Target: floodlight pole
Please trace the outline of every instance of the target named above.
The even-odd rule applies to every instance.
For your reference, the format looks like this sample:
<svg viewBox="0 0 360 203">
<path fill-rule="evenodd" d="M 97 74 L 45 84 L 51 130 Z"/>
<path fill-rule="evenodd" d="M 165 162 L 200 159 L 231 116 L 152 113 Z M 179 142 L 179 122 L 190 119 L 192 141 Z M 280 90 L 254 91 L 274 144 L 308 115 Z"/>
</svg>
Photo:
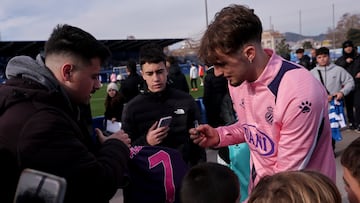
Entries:
<svg viewBox="0 0 360 203">
<path fill-rule="evenodd" d="M 208 11 L 207 4 L 207 0 L 205 0 L 205 6 L 206 20 L 206 27 L 208 27 Z"/>
<path fill-rule="evenodd" d="M 336 48 L 335 41 L 336 40 L 335 35 L 335 7 L 333 3 L 332 6 L 332 14 L 333 28 L 333 49 L 335 49 Z"/>
</svg>

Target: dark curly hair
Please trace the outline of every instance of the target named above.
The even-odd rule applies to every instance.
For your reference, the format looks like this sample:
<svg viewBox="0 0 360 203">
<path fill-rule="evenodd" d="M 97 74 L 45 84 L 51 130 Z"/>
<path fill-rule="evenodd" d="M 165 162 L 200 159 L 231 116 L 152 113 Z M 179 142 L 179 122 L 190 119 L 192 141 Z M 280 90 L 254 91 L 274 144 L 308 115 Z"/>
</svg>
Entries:
<svg viewBox="0 0 360 203">
<path fill-rule="evenodd" d="M 261 22 L 258 16 L 254 14 L 254 10 L 241 5 L 231 5 L 228 7 L 226 7 L 216 14 L 214 20 L 208 27 L 206 31 L 201 40 L 201 43 L 198 54 L 199 58 L 206 64 L 216 64 L 219 52 L 220 53 L 227 55 L 234 53 L 244 45 L 249 42 L 261 42 L 262 26 Z"/>
</svg>

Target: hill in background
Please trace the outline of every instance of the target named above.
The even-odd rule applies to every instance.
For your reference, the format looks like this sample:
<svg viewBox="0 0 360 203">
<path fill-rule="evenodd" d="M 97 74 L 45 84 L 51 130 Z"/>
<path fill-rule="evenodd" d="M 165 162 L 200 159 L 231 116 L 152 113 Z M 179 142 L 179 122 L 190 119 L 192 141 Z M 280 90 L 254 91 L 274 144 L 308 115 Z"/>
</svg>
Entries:
<svg viewBox="0 0 360 203">
<path fill-rule="evenodd" d="M 287 32 L 283 33 L 287 42 L 296 42 L 301 41 L 305 39 L 313 39 L 315 41 L 322 41 L 326 39 L 326 34 L 322 34 L 314 36 L 305 36 L 295 33 L 290 32 Z"/>
</svg>

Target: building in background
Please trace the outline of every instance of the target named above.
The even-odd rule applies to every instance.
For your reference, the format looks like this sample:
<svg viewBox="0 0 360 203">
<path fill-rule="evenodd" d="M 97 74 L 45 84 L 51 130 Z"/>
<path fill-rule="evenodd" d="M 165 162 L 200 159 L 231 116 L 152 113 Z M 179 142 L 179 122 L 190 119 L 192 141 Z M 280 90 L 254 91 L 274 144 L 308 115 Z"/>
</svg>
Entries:
<svg viewBox="0 0 360 203">
<path fill-rule="evenodd" d="M 269 48 L 275 50 L 277 45 L 284 39 L 284 35 L 277 31 L 273 30 L 265 30 L 267 31 L 263 31 L 262 36 L 262 40 L 261 42 L 263 47 L 265 48 Z"/>
</svg>

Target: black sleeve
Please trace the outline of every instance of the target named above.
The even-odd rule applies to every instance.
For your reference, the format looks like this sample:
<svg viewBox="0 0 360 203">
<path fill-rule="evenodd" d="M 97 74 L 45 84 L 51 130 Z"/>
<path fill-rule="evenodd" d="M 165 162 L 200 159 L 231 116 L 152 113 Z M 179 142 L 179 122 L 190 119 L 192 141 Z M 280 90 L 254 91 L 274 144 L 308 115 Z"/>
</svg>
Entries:
<svg viewBox="0 0 360 203">
<path fill-rule="evenodd" d="M 206 74 L 205 78 L 204 79 L 204 85 L 203 102 L 206 112 L 210 107 L 210 101 L 209 101 L 211 98 L 211 91 L 213 87 L 212 88 L 211 78 L 210 74 Z"/>
<path fill-rule="evenodd" d="M 182 90 L 187 93 L 189 93 L 189 86 L 187 82 L 186 78 L 182 73 L 183 78 L 182 76 Z"/>
<path fill-rule="evenodd" d="M 344 68 L 346 68 L 347 65 L 346 61 L 344 57 L 339 57 L 335 62 L 335 64 Z"/>
<path fill-rule="evenodd" d="M 22 137 L 22 141 L 19 147 L 19 159 L 22 167 L 35 169 L 54 174 L 65 178 L 67 182 L 66 201 L 77 202 L 102 202 L 110 200 L 120 186 L 124 184 L 124 175 L 128 168 L 129 151 L 128 147 L 122 142 L 115 139 L 111 139 L 105 142 L 95 154 L 91 153 L 86 145 L 83 141 L 85 136 L 91 136 L 78 133 L 81 131 L 76 128 L 75 122 L 65 117 L 59 116 L 59 112 L 50 112 L 48 111 L 44 113 L 40 112 L 34 115 L 31 120 L 24 124 L 23 132 L 27 132 Z M 47 122 L 38 122 L 43 120 Z"/>
<path fill-rule="evenodd" d="M 205 149 L 196 144 L 195 145 L 191 139 L 190 140 L 190 135 L 188 136 L 189 152 L 190 157 L 189 161 L 189 165 L 192 166 L 202 162 L 206 162 L 206 154 Z M 194 126 L 194 121 L 196 120 L 200 121 L 201 119 L 200 111 L 195 101 L 193 101 L 191 105 L 192 108 L 191 113 L 188 118 L 188 129 L 193 128 Z"/>
<path fill-rule="evenodd" d="M 123 110 L 122 119 L 122 129 L 128 134 L 131 139 L 131 145 L 134 146 L 139 145 L 137 146 L 142 146 L 149 145 L 146 140 L 146 133 L 144 134 L 140 134 L 140 131 L 137 130 L 139 129 L 137 125 L 141 125 L 135 122 L 132 118 L 133 113 L 130 109 L 132 108 L 132 105 L 130 104 L 125 105 L 125 106 Z"/>
</svg>

